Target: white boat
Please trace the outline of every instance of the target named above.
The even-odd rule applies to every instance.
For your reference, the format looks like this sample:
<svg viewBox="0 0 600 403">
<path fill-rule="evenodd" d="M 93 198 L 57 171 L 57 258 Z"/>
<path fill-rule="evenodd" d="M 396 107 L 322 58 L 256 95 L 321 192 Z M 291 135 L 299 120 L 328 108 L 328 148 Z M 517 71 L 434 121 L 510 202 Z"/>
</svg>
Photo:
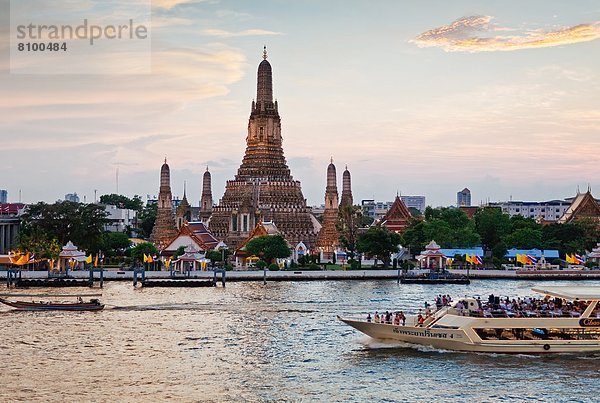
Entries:
<svg viewBox="0 0 600 403">
<path fill-rule="evenodd" d="M 530 354 L 545 353 L 579 353 L 600 351 L 600 286 L 590 287 L 555 287 L 533 288 L 532 290 L 546 296 L 537 300 L 526 299 L 531 303 L 516 304 L 520 309 L 515 309 L 510 300 L 506 304 L 484 304 L 473 298 L 464 298 L 434 312 L 419 324 L 416 316 L 407 318 L 405 326 L 392 323 L 376 323 L 371 321 L 338 317 L 338 319 L 367 335 L 375 339 L 388 340 L 431 346 L 438 349 L 473 352 Z M 522 306 L 534 306 L 546 309 L 521 310 Z"/>
</svg>

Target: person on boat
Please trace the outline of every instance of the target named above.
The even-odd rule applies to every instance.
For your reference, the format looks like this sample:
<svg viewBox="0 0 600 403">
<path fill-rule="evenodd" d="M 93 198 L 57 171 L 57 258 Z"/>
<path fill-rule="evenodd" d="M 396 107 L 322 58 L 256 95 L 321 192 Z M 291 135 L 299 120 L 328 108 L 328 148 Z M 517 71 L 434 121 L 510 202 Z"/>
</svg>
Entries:
<svg viewBox="0 0 600 403">
<path fill-rule="evenodd" d="M 419 326 L 423 325 L 424 321 L 424 319 L 422 315 L 420 314 L 418 314 L 417 320 L 418 326 Z"/>
<path fill-rule="evenodd" d="M 83 303 L 83 299 L 79 296 L 77 298 L 79 303 Z"/>
<path fill-rule="evenodd" d="M 380 317 L 377 311 L 376 310 L 374 317 L 374 321 L 375 323 L 379 323 L 380 321 Z"/>
<path fill-rule="evenodd" d="M 367 317 L 366 321 L 367 319 L 367 322 L 371 322 L 372 320 L 370 313 L 368 313 Z"/>
<path fill-rule="evenodd" d="M 402 326 L 405 326 L 406 321 L 406 317 L 403 313 L 403 311 L 400 311 L 399 315 L 400 317 L 401 322 L 402 320 Z"/>
</svg>

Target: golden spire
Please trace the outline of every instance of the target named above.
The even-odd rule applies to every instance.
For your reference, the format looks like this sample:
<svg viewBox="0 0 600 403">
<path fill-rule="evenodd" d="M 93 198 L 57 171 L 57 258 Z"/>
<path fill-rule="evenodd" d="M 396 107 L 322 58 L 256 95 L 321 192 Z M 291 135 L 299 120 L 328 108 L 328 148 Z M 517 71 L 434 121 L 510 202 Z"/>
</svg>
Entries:
<svg viewBox="0 0 600 403">
<path fill-rule="evenodd" d="M 268 56 L 267 53 L 267 51 L 266 44 L 263 49 L 263 59 L 266 60 Z"/>
</svg>

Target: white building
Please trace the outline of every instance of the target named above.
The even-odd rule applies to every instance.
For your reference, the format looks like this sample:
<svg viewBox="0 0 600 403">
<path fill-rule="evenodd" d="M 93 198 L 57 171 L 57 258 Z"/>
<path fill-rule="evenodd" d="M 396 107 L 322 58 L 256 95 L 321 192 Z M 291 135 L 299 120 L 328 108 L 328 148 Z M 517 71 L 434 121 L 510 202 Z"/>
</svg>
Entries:
<svg viewBox="0 0 600 403">
<path fill-rule="evenodd" d="M 380 202 L 382 201 L 376 201 L 372 199 L 361 200 L 361 205 L 363 214 L 377 220 L 383 218 L 394 203 L 394 201 Z M 414 208 L 418 210 L 422 213 L 425 211 L 425 205 L 426 201 L 425 196 L 400 196 L 401 200 L 405 204 L 407 208 Z"/>
<path fill-rule="evenodd" d="M 104 205 L 105 210 L 109 215 L 106 217 L 109 223 L 105 225 L 105 230 L 112 232 L 122 232 L 126 231 L 128 227 L 133 228 L 135 227 L 136 211 L 134 210 L 118 208 L 117 206 L 111 205 Z"/>
<path fill-rule="evenodd" d="M 554 200 L 538 202 L 526 201 L 513 201 L 489 203 L 489 206 L 493 206 L 500 207 L 503 212 L 511 216 L 520 215 L 526 218 L 531 218 L 537 220 L 551 221 L 556 221 L 561 217 L 571 204 L 572 199 L 567 199 L 563 200 Z"/>
</svg>

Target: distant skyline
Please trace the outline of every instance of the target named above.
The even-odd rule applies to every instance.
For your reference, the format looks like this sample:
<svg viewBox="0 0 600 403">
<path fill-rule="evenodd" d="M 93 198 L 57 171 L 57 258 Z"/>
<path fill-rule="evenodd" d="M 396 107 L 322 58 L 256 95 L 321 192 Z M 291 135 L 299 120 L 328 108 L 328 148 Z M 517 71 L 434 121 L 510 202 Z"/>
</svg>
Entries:
<svg viewBox="0 0 600 403">
<path fill-rule="evenodd" d="M 471 190 L 473 206 L 486 201 L 565 199 L 590 186 L 597 199 L 600 193 L 600 2 L 589 0 L 575 2 L 555 1 L 370 1 L 362 0 L 296 1 L 154 0 L 152 12 L 152 74 L 128 75 L 10 75 L 8 0 L 0 0 L 0 138 L 3 147 L 0 189 L 7 189 L 9 201 L 16 202 L 21 189 L 23 202 L 54 201 L 74 192 L 90 203 L 96 194 L 116 193 L 116 169 L 119 173 L 119 192 L 128 196 L 158 195 L 160 165 L 166 157 L 170 166 L 172 193 L 181 198 L 186 180 L 188 201 L 195 206 L 199 204 L 203 173 L 209 165 L 215 202 L 223 196 L 225 181 L 233 178 L 243 158 L 250 105 L 256 94 L 256 71 L 265 44 L 273 70 L 274 92 L 281 113 L 284 154 L 310 205 L 323 204 L 327 164 L 333 155 L 341 190 L 341 173 L 346 165 L 351 172 L 354 199 L 393 200 L 396 194 L 426 196 L 428 206 L 455 205 L 457 192 L 466 187 Z M 95 1 L 80 2 L 86 8 Z"/>
</svg>

